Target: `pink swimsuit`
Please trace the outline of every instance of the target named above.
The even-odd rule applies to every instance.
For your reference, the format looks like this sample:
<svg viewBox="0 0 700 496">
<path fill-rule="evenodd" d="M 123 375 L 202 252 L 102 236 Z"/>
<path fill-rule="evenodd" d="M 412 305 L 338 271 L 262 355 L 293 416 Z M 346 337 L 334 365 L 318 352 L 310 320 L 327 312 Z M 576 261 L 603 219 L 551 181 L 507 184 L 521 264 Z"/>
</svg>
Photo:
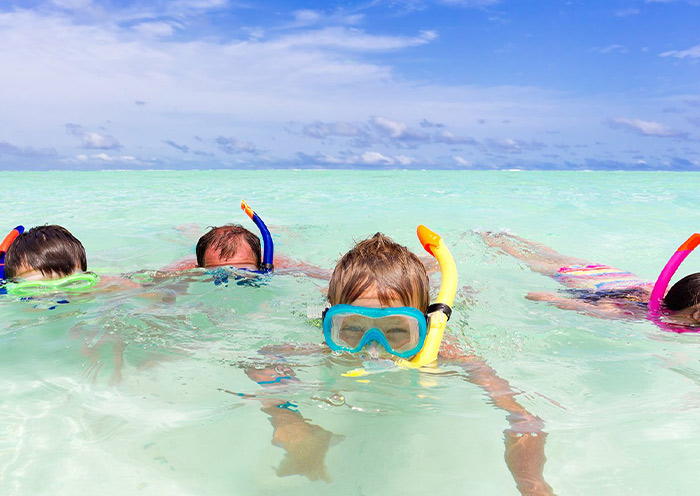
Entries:
<svg viewBox="0 0 700 496">
<path fill-rule="evenodd" d="M 646 281 L 640 279 L 633 273 L 602 264 L 591 264 L 589 265 L 574 265 L 561 267 L 558 272 L 554 277 L 559 283 L 572 288 L 586 289 L 594 291 L 615 291 L 633 289 L 645 289 L 650 291 L 655 283 Z"/>
</svg>

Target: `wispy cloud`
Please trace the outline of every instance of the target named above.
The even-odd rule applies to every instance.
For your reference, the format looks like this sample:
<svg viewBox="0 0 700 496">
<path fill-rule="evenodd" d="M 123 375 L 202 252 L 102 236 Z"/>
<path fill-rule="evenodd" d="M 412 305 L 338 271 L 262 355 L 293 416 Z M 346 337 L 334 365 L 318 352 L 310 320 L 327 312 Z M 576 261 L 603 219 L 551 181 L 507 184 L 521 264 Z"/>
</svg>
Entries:
<svg viewBox="0 0 700 496">
<path fill-rule="evenodd" d="M 104 135 L 85 129 L 83 126 L 71 123 L 65 125 L 67 133 L 80 139 L 82 148 L 87 149 L 115 150 L 123 147 L 112 135 Z"/>
<path fill-rule="evenodd" d="M 534 140 L 526 141 L 526 140 L 507 138 L 497 138 L 495 139 L 491 138 L 486 140 L 484 143 L 488 149 L 492 151 L 502 153 L 517 154 L 525 151 L 540 150 L 547 147 L 547 144 Z"/>
<path fill-rule="evenodd" d="M 445 124 L 439 123 L 435 123 L 428 120 L 424 118 L 420 121 L 419 125 L 424 128 L 443 128 Z"/>
<path fill-rule="evenodd" d="M 407 123 L 380 116 L 372 116 L 366 123 L 330 122 L 324 122 L 318 121 L 303 125 L 300 133 L 304 136 L 323 140 L 331 137 L 352 138 L 350 142 L 351 146 L 365 148 L 381 143 L 387 146 L 402 148 L 434 144 L 461 145 L 476 145 L 475 138 L 458 136 L 446 129 L 444 124 L 428 122 L 425 118 L 418 123 L 421 128 L 431 130 L 430 132 L 411 127 Z"/>
<path fill-rule="evenodd" d="M 373 117 L 369 120 L 371 125 L 379 135 L 386 137 L 395 142 L 414 142 L 427 141 L 431 138 L 427 133 L 417 129 L 413 129 L 403 122 L 395 121 L 382 117 Z"/>
<path fill-rule="evenodd" d="M 446 130 L 442 130 L 438 132 L 433 136 L 434 142 L 438 143 L 442 143 L 452 145 L 465 144 L 470 145 L 474 145 L 478 142 L 474 138 L 468 137 L 462 137 L 456 136 L 451 132 Z"/>
<path fill-rule="evenodd" d="M 418 36 L 411 37 L 401 36 L 393 36 L 371 35 L 359 29 L 342 27 L 331 27 L 283 37 L 273 43 L 280 48 L 301 48 L 305 47 L 324 48 L 330 48 L 338 50 L 359 51 L 378 51 L 397 50 L 409 47 L 424 45 L 437 39 L 438 35 L 436 31 L 431 30 L 421 31 Z"/>
<path fill-rule="evenodd" d="M 599 54 L 600 53 L 604 54 L 611 53 L 619 53 L 623 54 L 628 53 L 628 49 L 622 45 L 616 44 L 612 44 L 597 50 Z"/>
<path fill-rule="evenodd" d="M 686 50 L 674 50 L 661 53 L 659 57 L 671 57 L 683 59 L 688 58 L 695 59 L 700 58 L 700 45 L 696 45 Z"/>
<path fill-rule="evenodd" d="M 646 121 L 638 119 L 618 118 L 610 118 L 605 123 L 612 128 L 620 129 L 640 135 L 664 138 L 672 138 L 684 140 L 688 138 L 688 133 L 674 129 L 657 122 L 651 121 Z"/>
<path fill-rule="evenodd" d="M 308 137 L 322 139 L 335 136 L 338 137 L 358 137 L 367 135 L 367 131 L 354 124 L 345 122 L 326 122 L 316 121 L 312 123 L 304 125 L 302 129 L 302 134 Z"/>
<path fill-rule="evenodd" d="M 623 9 L 616 11 L 614 15 L 617 17 L 625 17 L 634 16 L 640 14 L 640 10 L 636 8 L 626 8 L 628 9 Z"/>
<path fill-rule="evenodd" d="M 0 141 L 0 155 L 9 155 L 19 157 L 25 157 L 29 158 L 33 157 L 38 158 L 57 156 L 57 151 L 53 148 L 46 148 L 36 149 L 32 147 L 22 147 L 16 146 L 4 141 Z"/>
<path fill-rule="evenodd" d="M 262 153 L 254 143 L 247 141 L 242 141 L 232 137 L 228 137 L 218 136 L 215 140 L 220 149 L 226 153 L 231 155 L 244 153 L 253 154 L 253 155 Z"/>
<path fill-rule="evenodd" d="M 190 149 L 189 146 L 185 145 L 181 145 L 171 140 L 164 140 L 163 143 L 166 144 L 171 147 L 184 153 L 189 153 Z"/>
</svg>

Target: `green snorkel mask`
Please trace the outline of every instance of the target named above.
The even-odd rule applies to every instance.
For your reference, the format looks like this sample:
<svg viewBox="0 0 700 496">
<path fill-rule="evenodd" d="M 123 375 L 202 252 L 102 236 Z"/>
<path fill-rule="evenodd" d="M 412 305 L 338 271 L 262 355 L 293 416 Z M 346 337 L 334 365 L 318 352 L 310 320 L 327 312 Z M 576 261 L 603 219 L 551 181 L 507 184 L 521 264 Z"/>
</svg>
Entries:
<svg viewBox="0 0 700 496">
<path fill-rule="evenodd" d="M 4 282 L 4 288 L 7 294 L 15 295 L 24 297 L 35 296 L 40 296 L 47 293 L 60 292 L 66 292 L 75 293 L 87 291 L 96 285 L 99 280 L 99 276 L 92 272 L 86 272 L 52 280 L 42 280 L 32 281 Z"/>
</svg>

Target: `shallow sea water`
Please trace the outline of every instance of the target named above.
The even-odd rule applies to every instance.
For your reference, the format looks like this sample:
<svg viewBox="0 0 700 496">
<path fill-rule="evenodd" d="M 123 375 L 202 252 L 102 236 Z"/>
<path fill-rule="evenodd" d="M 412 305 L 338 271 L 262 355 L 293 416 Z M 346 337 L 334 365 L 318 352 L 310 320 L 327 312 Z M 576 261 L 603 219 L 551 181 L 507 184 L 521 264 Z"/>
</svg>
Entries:
<svg viewBox="0 0 700 496">
<path fill-rule="evenodd" d="M 207 226 L 233 222 L 255 228 L 238 207 L 244 197 L 273 230 L 277 253 L 328 268 L 356 241 L 381 231 L 420 253 L 414 227 L 422 222 L 442 235 L 457 260 L 461 287 L 450 329 L 463 345 L 488 363 L 519 392 L 518 401 L 544 421 L 547 434 L 545 478 L 559 495 L 697 495 L 700 435 L 700 335 L 666 333 L 650 323 L 600 320 L 524 299 L 526 292 L 560 289 L 554 281 L 532 272 L 520 262 L 484 245 L 473 229 L 508 230 L 574 256 L 627 269 L 651 280 L 686 236 L 700 229 L 697 205 L 698 173 L 513 172 L 223 171 L 145 172 L 4 172 L 2 229 L 50 223 L 65 225 L 87 248 L 89 268 L 103 274 L 148 273 L 191 253 L 197 238 Z M 458 367 L 446 366 L 439 375 L 404 371 L 371 376 L 367 384 L 340 375 L 352 366 L 346 361 L 319 354 L 278 357 L 284 365 L 294 368 L 301 381 L 279 388 L 262 388 L 248 378 L 244 369 L 272 363 L 259 349 L 271 344 L 321 344 L 319 324 L 305 317 L 307 306 L 323 304 L 325 282 L 297 275 L 276 275 L 258 286 L 215 283 L 203 273 L 127 289 L 68 296 L 54 295 L 25 300 L 10 295 L 0 297 L 0 494 L 204 495 L 431 494 L 518 495 L 503 457 L 506 416 Z M 285 452 L 273 444 L 273 426 L 261 407 L 265 400 L 289 400 L 309 422 L 333 434 L 325 461 L 330 482 L 312 481 L 300 475 L 278 476 Z M 700 256 L 693 254 L 679 271 L 683 274 L 700 270 Z"/>
</svg>

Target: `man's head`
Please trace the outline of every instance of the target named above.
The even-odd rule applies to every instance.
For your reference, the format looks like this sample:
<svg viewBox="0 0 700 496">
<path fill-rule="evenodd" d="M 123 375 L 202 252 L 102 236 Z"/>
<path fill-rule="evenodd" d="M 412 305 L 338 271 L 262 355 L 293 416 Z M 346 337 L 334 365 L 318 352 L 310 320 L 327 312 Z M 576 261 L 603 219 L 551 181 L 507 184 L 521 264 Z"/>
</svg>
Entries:
<svg viewBox="0 0 700 496">
<path fill-rule="evenodd" d="M 87 270 L 86 252 L 81 242 L 77 239 L 66 229 L 57 225 L 47 225 L 32 228 L 17 237 L 7 250 L 5 261 L 5 275 L 7 279 L 19 278 L 36 279 L 52 279 L 66 277 L 78 272 Z"/>
<path fill-rule="evenodd" d="M 426 311 L 429 304 L 429 282 L 425 267 L 418 257 L 405 247 L 396 243 L 385 235 L 378 233 L 372 237 L 358 243 L 342 257 L 335 267 L 329 286 L 328 298 L 331 305 L 344 304 L 353 304 L 367 306 L 407 306 L 416 308 L 422 312 Z M 368 304 L 376 299 L 377 305 Z"/>
<path fill-rule="evenodd" d="M 261 243 L 257 236 L 240 225 L 234 224 L 228 224 L 220 227 L 214 227 L 200 238 L 196 247 L 197 263 L 199 267 L 214 267 L 226 265 L 241 268 L 259 270 L 261 266 Z"/>
</svg>

